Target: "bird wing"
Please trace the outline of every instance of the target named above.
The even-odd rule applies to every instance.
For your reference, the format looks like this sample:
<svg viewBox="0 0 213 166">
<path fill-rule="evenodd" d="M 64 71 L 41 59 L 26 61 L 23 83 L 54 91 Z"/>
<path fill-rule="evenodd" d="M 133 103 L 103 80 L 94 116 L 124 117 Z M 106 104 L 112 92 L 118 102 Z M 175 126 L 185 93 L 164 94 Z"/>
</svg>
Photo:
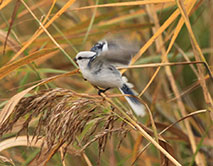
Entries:
<svg viewBox="0 0 213 166">
<path fill-rule="evenodd" d="M 130 52 L 127 50 L 122 50 L 119 49 L 115 50 L 110 50 L 102 52 L 100 54 L 97 58 L 97 60 L 101 60 L 109 63 L 110 64 L 114 65 L 115 66 L 128 66 L 131 60 L 134 55 L 134 54 Z"/>
<path fill-rule="evenodd" d="M 100 52 L 100 53 L 98 56 L 98 58 L 102 59 L 105 61 L 106 61 L 115 66 L 128 66 L 133 56 L 138 52 L 139 48 L 139 47 L 138 43 L 131 41 L 133 42 L 123 39 L 125 38 L 116 38 L 112 39 L 106 39 L 108 49 L 104 51 Z"/>
</svg>

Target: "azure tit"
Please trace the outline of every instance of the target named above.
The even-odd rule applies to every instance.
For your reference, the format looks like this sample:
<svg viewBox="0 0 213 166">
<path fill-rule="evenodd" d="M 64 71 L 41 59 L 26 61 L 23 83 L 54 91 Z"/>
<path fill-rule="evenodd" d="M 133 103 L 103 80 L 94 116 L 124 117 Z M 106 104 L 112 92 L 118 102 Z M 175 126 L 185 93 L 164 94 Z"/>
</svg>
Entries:
<svg viewBox="0 0 213 166">
<path fill-rule="evenodd" d="M 83 77 L 96 87 L 105 89 L 103 90 L 99 89 L 99 93 L 104 92 L 111 88 L 118 88 L 124 94 L 128 94 L 125 97 L 127 101 L 137 116 L 145 116 L 145 108 L 137 98 L 135 97 L 136 95 L 127 81 L 115 67 L 122 66 L 128 66 L 130 62 L 132 57 L 137 53 L 138 49 L 134 44 L 127 43 L 125 40 L 101 40 L 92 47 L 90 51 L 82 51 L 77 54 L 75 59 L 82 73 Z"/>
</svg>

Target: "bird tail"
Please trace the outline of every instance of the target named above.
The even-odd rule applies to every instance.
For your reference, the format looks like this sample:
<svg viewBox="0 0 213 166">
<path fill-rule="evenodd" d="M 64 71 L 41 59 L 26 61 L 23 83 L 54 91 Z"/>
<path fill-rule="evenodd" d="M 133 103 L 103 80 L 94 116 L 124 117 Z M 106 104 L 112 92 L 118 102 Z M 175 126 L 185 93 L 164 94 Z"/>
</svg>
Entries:
<svg viewBox="0 0 213 166">
<path fill-rule="evenodd" d="M 141 116 L 142 117 L 146 114 L 145 110 L 145 106 L 141 104 L 141 103 L 135 96 L 134 98 L 135 94 L 132 90 L 128 85 L 129 84 L 124 83 L 121 88 L 118 89 L 123 93 L 121 94 L 126 94 L 131 95 L 133 96 L 125 96 L 126 99 L 129 104 L 137 116 Z"/>
</svg>

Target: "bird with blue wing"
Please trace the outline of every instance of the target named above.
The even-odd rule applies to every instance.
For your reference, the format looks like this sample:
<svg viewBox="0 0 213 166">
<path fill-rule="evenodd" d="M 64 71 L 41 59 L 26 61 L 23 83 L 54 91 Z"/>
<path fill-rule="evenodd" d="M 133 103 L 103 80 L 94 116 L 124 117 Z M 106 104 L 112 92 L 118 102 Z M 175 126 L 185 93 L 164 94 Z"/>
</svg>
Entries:
<svg viewBox="0 0 213 166">
<path fill-rule="evenodd" d="M 75 58 L 77 64 L 78 64 L 83 77 L 96 87 L 103 88 L 105 90 L 99 89 L 99 92 L 104 92 L 109 89 L 114 88 L 119 88 L 122 94 L 129 95 L 125 97 L 130 106 L 137 116 L 145 116 L 145 109 L 144 105 L 140 102 L 136 96 L 136 93 L 130 88 L 132 88 L 131 84 L 127 83 L 127 80 L 121 75 L 120 71 L 116 69 L 116 67 L 123 66 L 128 66 L 132 58 L 138 51 L 138 47 L 133 43 L 129 43 L 124 40 L 118 39 L 120 40 L 102 40 L 98 42 L 92 47 L 90 51 L 83 51 L 78 53 Z"/>
</svg>

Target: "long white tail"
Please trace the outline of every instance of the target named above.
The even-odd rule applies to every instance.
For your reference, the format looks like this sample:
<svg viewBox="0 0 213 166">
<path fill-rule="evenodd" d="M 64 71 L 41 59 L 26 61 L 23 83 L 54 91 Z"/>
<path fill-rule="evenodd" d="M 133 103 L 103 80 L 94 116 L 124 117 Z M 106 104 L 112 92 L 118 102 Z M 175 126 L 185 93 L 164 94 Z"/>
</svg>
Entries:
<svg viewBox="0 0 213 166">
<path fill-rule="evenodd" d="M 142 104 L 140 102 L 136 97 L 126 96 L 125 97 L 126 99 L 129 104 L 137 116 L 141 116 L 142 117 L 146 114 L 145 110 L 145 106 Z M 130 89 L 132 88 L 129 88 L 127 84 L 124 83 L 122 87 L 118 89 L 123 93 L 121 94 L 127 94 L 135 96 L 135 93 Z"/>
</svg>

